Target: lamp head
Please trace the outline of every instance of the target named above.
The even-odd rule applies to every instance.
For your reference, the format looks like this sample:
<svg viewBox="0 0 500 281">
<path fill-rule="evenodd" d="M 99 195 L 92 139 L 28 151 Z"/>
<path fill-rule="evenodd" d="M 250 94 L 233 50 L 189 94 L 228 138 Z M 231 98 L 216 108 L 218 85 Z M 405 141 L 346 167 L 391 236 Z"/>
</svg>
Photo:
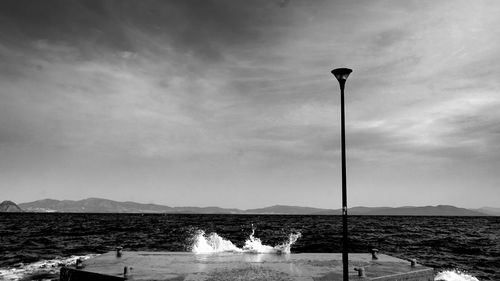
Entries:
<svg viewBox="0 0 500 281">
<path fill-rule="evenodd" d="M 339 82 L 345 82 L 347 79 L 349 75 L 352 71 L 351 69 L 345 68 L 338 68 L 331 71 L 331 73 L 336 77 Z"/>
</svg>

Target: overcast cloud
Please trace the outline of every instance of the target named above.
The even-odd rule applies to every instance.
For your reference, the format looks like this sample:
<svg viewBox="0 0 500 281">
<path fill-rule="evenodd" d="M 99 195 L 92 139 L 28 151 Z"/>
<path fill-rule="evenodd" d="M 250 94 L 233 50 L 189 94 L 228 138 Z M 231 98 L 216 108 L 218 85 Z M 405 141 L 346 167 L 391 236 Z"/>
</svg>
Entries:
<svg viewBox="0 0 500 281">
<path fill-rule="evenodd" d="M 129 1 L 22 1 L 0 2 L 0 190 L 3 200 L 9 199 L 20 203 L 44 198 L 73 199 L 96 197 L 180 206 L 212 206 L 248 208 L 279 204 L 332 208 L 340 207 L 340 115 L 338 83 L 330 73 L 332 68 L 347 67 L 354 69 L 346 85 L 347 178 L 349 205 L 388 206 L 450 204 L 463 207 L 499 206 L 500 190 L 500 39 L 500 2 L 494 1 L 408 1 Z"/>
</svg>

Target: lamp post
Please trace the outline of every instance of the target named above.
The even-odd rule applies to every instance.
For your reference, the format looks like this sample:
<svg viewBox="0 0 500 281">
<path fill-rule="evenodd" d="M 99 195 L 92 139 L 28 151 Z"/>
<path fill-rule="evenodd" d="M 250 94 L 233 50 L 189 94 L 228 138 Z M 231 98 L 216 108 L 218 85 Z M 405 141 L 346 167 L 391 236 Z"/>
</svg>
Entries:
<svg viewBox="0 0 500 281">
<path fill-rule="evenodd" d="M 343 232 L 342 245 L 343 243 L 342 252 L 343 274 L 343 281 L 349 281 L 348 262 L 348 237 L 347 214 L 347 202 L 346 179 L 346 173 L 345 138 L 345 123 L 344 100 L 344 91 L 345 83 L 348 77 L 352 70 L 347 68 L 338 68 L 331 71 L 331 72 L 336 78 L 339 81 L 341 93 L 341 143 L 342 175 L 342 216 Z"/>
</svg>

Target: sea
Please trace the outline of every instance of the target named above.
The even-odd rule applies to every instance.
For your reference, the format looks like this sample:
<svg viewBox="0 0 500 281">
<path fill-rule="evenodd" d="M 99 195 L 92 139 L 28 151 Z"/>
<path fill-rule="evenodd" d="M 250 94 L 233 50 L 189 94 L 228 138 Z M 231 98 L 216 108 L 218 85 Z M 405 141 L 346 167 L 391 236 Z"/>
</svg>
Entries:
<svg viewBox="0 0 500 281">
<path fill-rule="evenodd" d="M 58 280 L 59 267 L 74 263 L 78 258 L 85 259 L 116 249 L 119 245 L 126 251 L 176 251 L 200 253 L 232 252 L 239 254 L 250 252 L 277 253 L 326 253 L 341 252 L 342 225 L 341 216 L 311 215 L 242 215 L 158 214 L 86 214 L 64 213 L 0 213 L 0 280 Z M 455 281 L 500 280 L 500 217 L 430 217 L 408 216 L 349 216 L 349 252 L 357 253 L 370 252 L 374 247 L 382 253 L 405 259 L 417 259 L 418 263 L 435 268 L 437 274 L 435 280 Z"/>
</svg>

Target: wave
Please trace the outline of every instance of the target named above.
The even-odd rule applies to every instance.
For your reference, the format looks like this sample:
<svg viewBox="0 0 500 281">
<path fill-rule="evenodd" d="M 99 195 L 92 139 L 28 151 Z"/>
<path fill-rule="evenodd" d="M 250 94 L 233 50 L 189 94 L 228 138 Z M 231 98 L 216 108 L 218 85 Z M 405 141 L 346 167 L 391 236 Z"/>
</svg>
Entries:
<svg viewBox="0 0 500 281">
<path fill-rule="evenodd" d="M 458 270 L 445 270 L 447 271 L 442 271 L 438 273 L 435 277 L 434 281 L 480 281 L 476 277 L 460 271 Z"/>
<path fill-rule="evenodd" d="M 242 248 L 236 246 L 229 240 L 223 238 L 216 233 L 212 233 L 208 235 L 202 230 L 197 231 L 193 238 L 193 243 L 191 247 L 193 253 L 202 254 L 228 252 L 243 253 L 257 253 L 280 254 L 285 254 L 290 253 L 291 247 L 301 236 L 301 232 L 289 234 L 288 241 L 278 245 L 272 246 L 263 244 L 261 240 L 254 236 L 256 230 L 254 229 Z"/>
<path fill-rule="evenodd" d="M 63 258 L 59 258 L 47 260 L 38 261 L 33 263 L 25 264 L 21 263 L 9 268 L 0 268 L 0 280 L 7 280 L 11 281 L 24 280 L 52 280 L 59 275 L 60 267 L 74 265 L 78 259 L 85 260 L 99 255 L 95 254 L 90 254 L 88 255 L 78 256 L 74 256 Z"/>
</svg>

